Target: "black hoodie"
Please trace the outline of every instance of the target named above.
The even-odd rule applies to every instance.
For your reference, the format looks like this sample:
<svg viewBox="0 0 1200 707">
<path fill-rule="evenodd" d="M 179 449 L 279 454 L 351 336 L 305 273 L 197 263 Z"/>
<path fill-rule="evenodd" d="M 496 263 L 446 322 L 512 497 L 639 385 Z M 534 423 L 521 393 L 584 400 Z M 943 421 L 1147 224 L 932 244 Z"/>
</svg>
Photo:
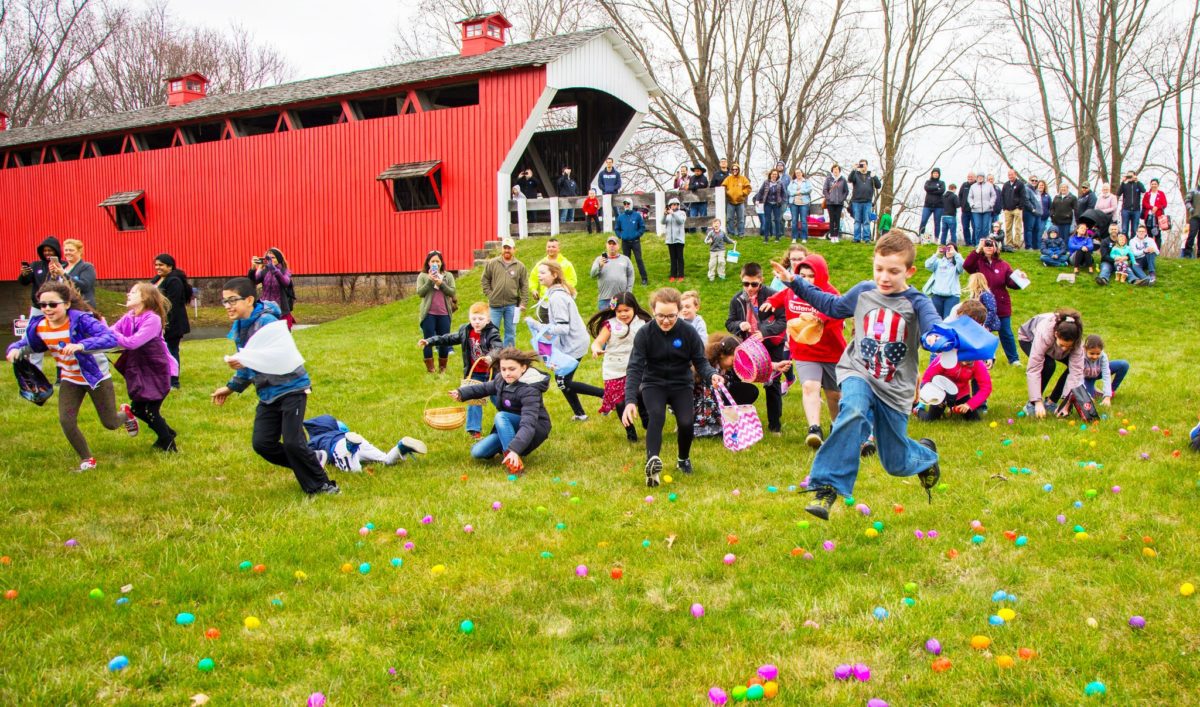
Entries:
<svg viewBox="0 0 1200 707">
<path fill-rule="evenodd" d="M 940 179 L 940 171 L 934 170 L 930 177 L 924 184 L 925 197 L 923 207 L 931 209 L 939 209 L 943 208 L 943 196 L 946 191 L 946 187 L 945 182 Z M 936 178 L 932 175 L 936 173 Z"/>
<path fill-rule="evenodd" d="M 29 275 L 23 274 L 19 275 L 18 282 L 23 285 L 31 285 L 31 301 L 35 306 L 37 302 L 37 292 L 50 276 L 49 261 L 42 257 L 42 249 L 48 246 L 53 249 L 56 257 L 62 262 L 62 251 L 60 241 L 54 236 L 47 236 L 39 245 L 37 249 L 37 259 L 30 264 L 32 271 Z"/>
</svg>

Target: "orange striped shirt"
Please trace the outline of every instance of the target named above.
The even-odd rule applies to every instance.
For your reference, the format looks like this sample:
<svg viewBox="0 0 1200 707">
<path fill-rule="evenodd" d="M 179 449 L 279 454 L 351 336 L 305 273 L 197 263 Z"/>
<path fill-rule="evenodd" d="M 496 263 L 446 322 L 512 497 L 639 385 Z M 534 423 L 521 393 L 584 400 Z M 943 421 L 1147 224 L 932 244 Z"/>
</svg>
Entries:
<svg viewBox="0 0 1200 707">
<path fill-rule="evenodd" d="M 51 325 L 47 319 L 43 319 L 36 328 L 37 333 L 58 365 L 63 380 L 80 385 L 88 385 L 81 372 L 78 361 L 75 355 L 62 353 L 60 345 L 64 346 L 71 343 L 69 334 L 70 320 L 68 319 L 59 326 Z M 108 377 L 107 364 L 107 359 L 101 355 L 95 357 L 104 377 Z"/>
</svg>

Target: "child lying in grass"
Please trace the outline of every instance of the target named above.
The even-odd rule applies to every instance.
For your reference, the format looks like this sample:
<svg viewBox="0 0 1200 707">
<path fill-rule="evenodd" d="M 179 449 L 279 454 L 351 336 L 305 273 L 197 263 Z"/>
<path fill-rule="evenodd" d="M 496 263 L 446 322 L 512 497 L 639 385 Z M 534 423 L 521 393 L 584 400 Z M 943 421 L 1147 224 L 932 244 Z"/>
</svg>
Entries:
<svg viewBox="0 0 1200 707">
<path fill-rule="evenodd" d="M 345 423 L 330 415 L 320 415 L 304 421 L 304 426 L 309 436 L 308 447 L 314 451 L 322 467 L 331 462 L 340 470 L 346 472 L 362 472 L 362 462 L 381 462 L 386 465 L 391 465 L 413 454 L 425 454 L 428 448 L 422 441 L 406 436 L 385 454 L 361 435 L 351 431 Z"/>
</svg>

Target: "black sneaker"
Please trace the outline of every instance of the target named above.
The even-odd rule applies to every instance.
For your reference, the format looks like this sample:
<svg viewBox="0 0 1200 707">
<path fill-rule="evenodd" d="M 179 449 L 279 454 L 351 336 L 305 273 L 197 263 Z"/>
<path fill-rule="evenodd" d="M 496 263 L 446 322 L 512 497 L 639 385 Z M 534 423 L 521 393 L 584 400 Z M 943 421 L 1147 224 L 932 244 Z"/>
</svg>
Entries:
<svg viewBox="0 0 1200 707">
<path fill-rule="evenodd" d="M 681 471 L 686 474 L 693 474 L 693 469 L 692 464 L 689 459 L 678 459 L 677 462 L 677 469 Z"/>
<path fill-rule="evenodd" d="M 1102 286 L 1107 286 L 1109 283 L 1108 279 L 1098 275 L 1095 279 L 1096 284 Z"/>
<path fill-rule="evenodd" d="M 659 487 L 660 483 L 660 476 L 663 466 L 661 458 L 656 455 L 649 458 L 645 465 L 646 485 L 651 488 Z"/>
<path fill-rule="evenodd" d="M 830 486 L 818 486 L 801 491 L 801 493 L 807 493 L 811 492 L 815 494 L 813 502 L 806 506 L 805 511 L 823 520 L 829 520 L 829 512 L 837 500 L 838 496 L 837 492 Z"/>
<path fill-rule="evenodd" d="M 628 441 L 632 443 L 637 443 L 639 439 L 635 426 L 631 425 L 625 428 L 626 437 Z"/>
<path fill-rule="evenodd" d="M 874 436 L 868 436 L 868 440 L 861 445 L 860 450 L 860 458 L 867 458 L 876 454 L 877 448 Z"/>
<path fill-rule="evenodd" d="M 818 425 L 813 425 L 808 428 L 808 432 L 805 441 L 808 446 L 815 450 L 820 448 L 823 443 L 823 439 L 821 427 Z"/>
<path fill-rule="evenodd" d="M 926 490 L 930 505 L 932 502 L 932 489 L 936 487 L 940 480 L 940 464 L 936 462 L 931 466 L 917 475 L 921 483 L 922 487 Z M 935 452 L 937 451 L 936 443 L 932 440 L 928 438 L 922 438 L 917 442 Z"/>
<path fill-rule="evenodd" d="M 330 481 L 321 486 L 320 488 L 310 494 L 310 496 L 323 495 L 337 495 L 341 493 L 340 487 L 334 482 Z"/>
</svg>

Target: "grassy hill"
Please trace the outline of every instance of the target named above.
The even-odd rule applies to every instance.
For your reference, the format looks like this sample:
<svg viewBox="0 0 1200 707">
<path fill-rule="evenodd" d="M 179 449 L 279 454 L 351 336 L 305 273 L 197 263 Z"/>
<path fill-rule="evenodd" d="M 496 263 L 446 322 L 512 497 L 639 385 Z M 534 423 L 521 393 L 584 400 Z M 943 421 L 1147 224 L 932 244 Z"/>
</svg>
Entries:
<svg viewBox="0 0 1200 707">
<path fill-rule="evenodd" d="M 150 439 L 101 430 L 90 408 L 80 415 L 101 467 L 85 476 L 68 473 L 75 460 L 58 427 L 53 403 L 38 409 L 10 394 L 0 413 L 2 495 L 0 589 L 19 593 L 0 606 L 0 703 L 182 704 L 201 693 L 217 704 L 299 704 L 319 690 L 334 704 L 442 703 L 705 704 L 709 687 L 743 684 L 761 663 L 777 664 L 783 704 L 861 704 L 878 697 L 892 704 L 1059 704 L 1084 702 L 1084 685 L 1101 680 L 1116 704 L 1185 704 L 1200 694 L 1196 651 L 1200 596 L 1181 596 L 1182 582 L 1200 583 L 1196 537 L 1197 465 L 1185 439 L 1197 416 L 1196 265 L 1164 261 L 1156 288 L 1062 286 L 1030 256 L 1015 255 L 1035 283 L 1015 297 L 1015 323 L 1063 304 L 1082 310 L 1086 331 L 1104 334 L 1112 357 L 1131 360 L 1133 369 L 1106 420 L 1093 426 L 1015 417 L 1024 399 L 1024 370 L 998 365 L 988 421 L 912 423 L 912 434 L 938 440 L 946 486 L 929 506 L 916 483 L 888 477 L 873 459 L 865 464 L 855 495 L 872 515 L 840 506 L 828 524 L 809 518 L 790 487 L 805 477 L 811 463 L 797 392 L 785 398 L 784 433 L 734 456 L 713 439 L 696 442 L 696 473 L 648 493 L 641 470 L 644 449 L 627 444 L 612 417 L 573 423 L 560 392 L 546 394 L 556 429 L 519 480 L 509 480 L 497 465 L 470 461 L 465 431 L 434 432 L 420 422 L 424 405 L 444 405 L 461 369 L 439 377 L 423 372 L 415 301 L 401 301 L 296 333 L 315 383 L 307 412 L 335 414 L 382 448 L 408 433 L 430 443 L 427 458 L 357 475 L 337 474 L 342 496 L 307 500 L 287 471 L 269 467 L 251 451 L 252 392 L 216 409 L 207 396 L 227 378 L 225 340 L 184 343 L 183 390 L 164 405 L 184 453 L 169 457 L 152 453 Z M 700 289 L 709 330 L 719 330 L 739 278 L 712 284 L 703 279 L 704 249 L 688 245 L 689 286 Z M 867 246 L 819 243 L 842 290 L 871 273 Z M 602 246 L 600 237 L 564 237 L 564 252 L 583 274 Z M 836 681 L 832 670 L 843 662 L 869 665 L 871 682 Z M 652 283 L 666 282 L 666 247 L 647 244 Z M 781 256 L 783 248 L 744 240 L 742 262 Z M 938 638 L 952 670 L 937 674 L 923 644 Z M 994 659 L 1031 647 L 1037 656 L 1002 669 Z M 478 298 L 478 276 L 460 278 L 463 307 Z M 519 255 L 529 266 L 541 256 L 542 240 L 520 243 Z M 128 656 L 130 668 L 113 674 L 104 667 L 116 655 Z M 599 365 L 588 360 L 577 377 L 598 383 Z M 988 625 L 1003 606 L 1016 612 L 1005 626 Z M 595 302 L 591 281 L 580 284 L 579 303 Z M 987 652 L 969 647 L 974 634 L 992 639 Z M 1014 603 L 992 602 L 998 589 L 1018 597 Z M 197 617 L 192 626 L 175 625 L 180 611 Z M 1126 625 L 1132 615 L 1146 617 L 1144 631 Z M 917 530 L 938 530 L 937 539 L 916 539 Z M 212 673 L 196 669 L 206 656 L 216 663 Z M 1028 537 L 1019 548 L 1003 532 Z"/>
</svg>

